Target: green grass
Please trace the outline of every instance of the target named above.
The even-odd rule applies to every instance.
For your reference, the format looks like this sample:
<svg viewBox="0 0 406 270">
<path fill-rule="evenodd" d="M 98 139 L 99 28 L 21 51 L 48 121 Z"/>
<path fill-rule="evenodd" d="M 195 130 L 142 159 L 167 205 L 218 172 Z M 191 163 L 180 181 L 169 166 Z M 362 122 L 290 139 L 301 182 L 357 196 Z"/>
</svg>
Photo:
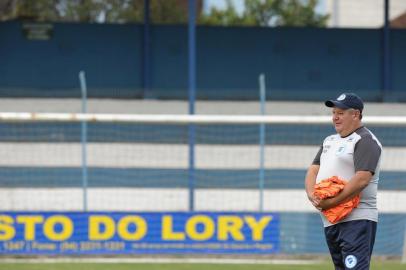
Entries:
<svg viewBox="0 0 406 270">
<path fill-rule="evenodd" d="M 292 270 L 290 269 L 299 270 L 325 270 L 334 269 L 331 263 L 300 265 L 275 265 L 271 264 L 263 265 L 258 264 L 252 265 L 222 264 L 149 264 L 127 263 L 119 264 L 121 263 L 30 263 L 0 263 L 0 270 L 70 270 L 120 270 L 208 270 L 206 269 L 215 270 Z M 372 264 L 371 270 L 404 270 L 406 265 L 393 262 L 377 262 Z"/>
</svg>

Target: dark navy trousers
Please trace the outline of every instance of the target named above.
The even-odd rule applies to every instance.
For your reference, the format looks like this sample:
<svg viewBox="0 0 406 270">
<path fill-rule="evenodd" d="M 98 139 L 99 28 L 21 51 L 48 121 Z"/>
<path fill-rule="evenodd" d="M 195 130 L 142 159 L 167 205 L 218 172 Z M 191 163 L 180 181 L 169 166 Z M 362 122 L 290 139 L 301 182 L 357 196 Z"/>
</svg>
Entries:
<svg viewBox="0 0 406 270">
<path fill-rule="evenodd" d="M 327 244 L 336 270 L 345 270 L 349 269 L 354 270 L 369 270 L 371 257 L 375 240 L 377 226 L 376 222 L 368 220 L 355 220 L 336 224 L 325 228 L 324 228 Z"/>
</svg>

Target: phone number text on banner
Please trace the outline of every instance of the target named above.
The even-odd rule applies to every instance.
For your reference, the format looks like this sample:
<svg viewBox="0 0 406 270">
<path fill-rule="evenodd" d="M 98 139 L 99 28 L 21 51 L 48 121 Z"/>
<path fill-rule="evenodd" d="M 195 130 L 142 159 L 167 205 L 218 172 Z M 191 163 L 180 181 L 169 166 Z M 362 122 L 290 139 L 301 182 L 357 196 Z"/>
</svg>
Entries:
<svg viewBox="0 0 406 270">
<path fill-rule="evenodd" d="M 258 213 L 226 212 L 222 213 L 198 212 L 189 213 L 175 212 L 152 213 L 110 212 L 65 212 L 2 212 L 0 216 L 0 254 L 32 254 L 36 255 L 71 254 L 153 254 L 212 253 L 216 254 L 239 253 L 251 253 L 266 254 L 279 252 L 279 216 L 275 213 Z"/>
</svg>

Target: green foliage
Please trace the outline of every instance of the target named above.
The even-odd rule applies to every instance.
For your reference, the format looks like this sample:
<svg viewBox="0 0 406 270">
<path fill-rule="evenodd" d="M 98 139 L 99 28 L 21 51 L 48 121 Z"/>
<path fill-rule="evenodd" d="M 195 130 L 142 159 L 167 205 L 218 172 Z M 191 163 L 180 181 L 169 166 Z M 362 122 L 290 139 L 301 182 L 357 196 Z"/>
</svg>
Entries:
<svg viewBox="0 0 406 270">
<path fill-rule="evenodd" d="M 291 0 L 287 1 L 283 1 L 279 16 L 277 21 L 277 25 L 290 26 L 307 26 L 322 27 L 326 26 L 329 15 L 324 15 L 316 14 L 314 11 L 317 5 L 318 0 L 309 0 L 303 3 L 299 0 Z"/>
<path fill-rule="evenodd" d="M 238 14 L 231 0 L 227 0 L 227 4 L 225 10 L 219 10 L 216 8 L 212 8 L 209 14 L 203 15 L 200 19 L 200 24 L 229 26 L 233 25 L 254 26 L 312 26 L 321 27 L 325 26 L 329 17 L 328 15 L 321 15 L 316 13 L 315 10 L 319 0 L 245 0 L 244 3 L 245 8 L 242 14 Z"/>
<path fill-rule="evenodd" d="M 212 7 L 209 14 L 206 15 L 204 14 L 201 15 L 198 20 L 199 24 L 208 25 L 219 25 L 223 26 L 238 25 L 249 25 L 245 17 L 238 14 L 231 0 L 226 0 L 226 9 L 219 9 L 215 7 Z"/>
<path fill-rule="evenodd" d="M 152 1 L 150 0 L 150 11 L 151 21 L 155 23 L 161 24 L 176 23 L 186 23 L 188 16 L 188 10 L 186 4 L 182 6 L 179 3 L 181 2 L 178 0 L 156 0 Z M 187 1 L 182 0 L 185 2 Z"/>
<path fill-rule="evenodd" d="M 10 1 L 15 1 L 17 7 L 14 17 L 28 19 L 35 21 L 60 21 L 83 22 L 87 22 L 91 23 L 95 22 L 118 23 L 142 22 L 144 18 L 144 0 L 52 0 L 7 0 Z M 187 20 L 187 5 L 181 5 L 180 3 L 186 0 L 150 0 L 150 20 L 154 23 L 185 23 Z"/>
<path fill-rule="evenodd" d="M 5 12 L 12 12 L 14 17 L 29 19 L 35 21 L 62 21 L 85 22 L 91 23 L 96 22 L 119 23 L 142 22 L 144 17 L 144 0 L 34 0 L 2 0 L 8 1 L 3 10 L 4 18 L 11 18 Z M 233 0 L 226 0 L 226 9 L 219 9 L 213 6 L 207 15 L 201 12 L 202 0 L 196 0 L 198 8 L 198 23 L 204 25 L 234 26 L 238 25 L 245 26 L 307 26 L 322 27 L 326 25 L 328 15 L 321 15 L 314 12 L 319 0 L 244 0 L 244 12 L 237 12 Z M 188 16 L 187 0 L 150 0 L 150 19 L 152 23 L 161 24 L 173 24 L 186 23 Z M 10 7 L 15 7 L 11 11 Z"/>
<path fill-rule="evenodd" d="M 48 0 L 26 1 L 19 1 L 15 0 L 15 6 L 16 8 L 15 12 L 15 16 L 22 18 L 33 19 L 40 21 L 49 20 L 58 20 L 59 16 L 57 8 L 57 0 Z"/>
</svg>

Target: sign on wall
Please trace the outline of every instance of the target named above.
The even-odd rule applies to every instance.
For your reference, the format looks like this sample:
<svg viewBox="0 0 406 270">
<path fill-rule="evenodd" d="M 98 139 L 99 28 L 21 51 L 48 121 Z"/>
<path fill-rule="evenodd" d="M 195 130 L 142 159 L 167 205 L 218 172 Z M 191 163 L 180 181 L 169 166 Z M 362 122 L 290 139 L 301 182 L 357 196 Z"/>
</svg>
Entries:
<svg viewBox="0 0 406 270">
<path fill-rule="evenodd" d="M 24 36 L 29 40 L 50 40 L 53 34 L 53 25 L 49 23 L 23 23 L 22 26 L 22 31 Z"/>
<path fill-rule="evenodd" d="M 189 213 L 177 212 L 142 213 L 120 212 L 5 212 L 0 214 L 0 254 L 31 254 L 35 255 L 66 254 L 147 254 L 206 253 L 219 254 L 242 253 L 268 253 L 277 253 L 279 249 L 279 215 L 272 213 L 252 213 L 230 212 L 220 213 L 198 212 Z"/>
</svg>

